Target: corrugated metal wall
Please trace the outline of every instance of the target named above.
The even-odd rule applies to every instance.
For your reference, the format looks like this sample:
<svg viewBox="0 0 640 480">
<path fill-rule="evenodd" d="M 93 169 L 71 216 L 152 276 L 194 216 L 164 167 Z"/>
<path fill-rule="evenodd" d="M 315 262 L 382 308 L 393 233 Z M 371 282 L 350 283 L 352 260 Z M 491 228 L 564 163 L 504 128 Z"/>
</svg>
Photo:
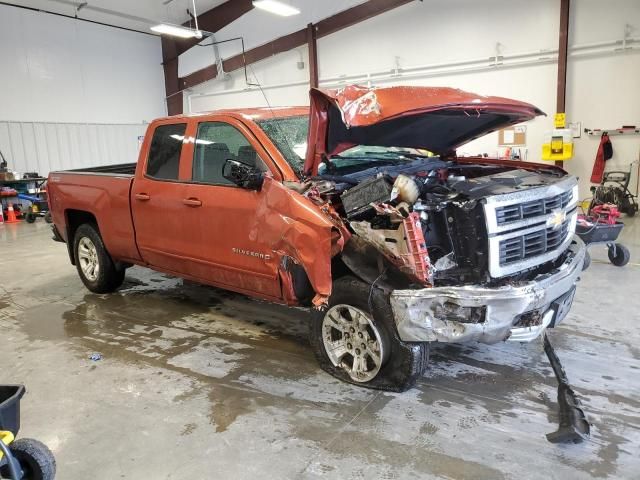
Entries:
<svg viewBox="0 0 640 480">
<path fill-rule="evenodd" d="M 147 124 L 111 124 L 77 123 L 25 122 L 0 121 L 0 149 L 9 165 L 9 169 L 23 173 L 28 172 L 36 172 L 45 177 L 50 171 L 112 164 L 136 162 L 140 145 L 139 137 L 144 135 Z"/>
</svg>

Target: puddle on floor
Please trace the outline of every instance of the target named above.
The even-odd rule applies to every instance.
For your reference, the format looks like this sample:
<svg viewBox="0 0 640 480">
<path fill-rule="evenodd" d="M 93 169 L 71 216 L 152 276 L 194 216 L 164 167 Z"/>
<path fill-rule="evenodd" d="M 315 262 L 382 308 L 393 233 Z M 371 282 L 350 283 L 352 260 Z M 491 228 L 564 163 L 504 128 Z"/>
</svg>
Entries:
<svg viewBox="0 0 640 480">
<path fill-rule="evenodd" d="M 64 314 L 74 307 L 63 303 L 52 303 L 28 308 L 16 317 L 24 332 L 32 339 L 54 341 L 64 340 L 68 337 L 65 328 Z"/>
</svg>

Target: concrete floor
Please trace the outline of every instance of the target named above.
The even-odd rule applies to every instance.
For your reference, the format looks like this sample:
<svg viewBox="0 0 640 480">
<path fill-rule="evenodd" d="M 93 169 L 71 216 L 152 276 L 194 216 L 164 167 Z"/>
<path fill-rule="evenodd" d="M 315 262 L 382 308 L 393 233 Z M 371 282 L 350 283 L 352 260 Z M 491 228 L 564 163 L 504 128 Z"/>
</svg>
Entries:
<svg viewBox="0 0 640 480">
<path fill-rule="evenodd" d="M 49 445 L 58 459 L 59 479 L 352 478 L 451 478 L 488 479 L 513 478 L 640 478 L 640 331 L 637 326 L 640 289 L 640 221 L 627 222 L 622 241 L 631 248 L 633 265 L 620 268 L 608 264 L 603 247 L 592 247 L 593 265 L 583 276 L 571 314 L 561 327 L 552 332 L 552 339 L 593 425 L 592 440 L 583 445 L 557 446 L 547 442 L 544 435 L 557 427 L 556 383 L 540 344 L 454 345 L 434 348 L 431 367 L 415 389 L 402 394 L 381 393 L 341 383 L 319 370 L 306 344 L 306 313 L 191 284 L 137 267 L 128 271 L 126 285 L 115 295 L 93 295 L 84 289 L 61 244 L 51 241 L 48 225 L 39 220 L 34 224 L 0 225 L 0 383 L 26 383 L 21 436 L 36 437 Z M 93 352 L 102 353 L 102 361 L 88 359 Z"/>
</svg>

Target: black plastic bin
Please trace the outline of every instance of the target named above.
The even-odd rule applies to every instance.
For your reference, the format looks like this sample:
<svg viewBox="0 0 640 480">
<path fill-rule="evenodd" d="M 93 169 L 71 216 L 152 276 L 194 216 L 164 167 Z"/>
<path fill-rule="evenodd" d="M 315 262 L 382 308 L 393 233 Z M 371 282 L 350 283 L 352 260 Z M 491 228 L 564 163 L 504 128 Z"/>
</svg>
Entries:
<svg viewBox="0 0 640 480">
<path fill-rule="evenodd" d="M 617 222 L 614 224 L 608 224 L 598 223 L 591 226 L 576 225 L 576 233 L 583 241 L 586 244 L 602 242 L 604 243 L 615 242 L 624 226 L 623 222 Z"/>
<path fill-rule="evenodd" d="M 12 432 L 15 437 L 20 429 L 20 401 L 26 391 L 24 385 L 0 385 L 0 430 Z"/>
</svg>

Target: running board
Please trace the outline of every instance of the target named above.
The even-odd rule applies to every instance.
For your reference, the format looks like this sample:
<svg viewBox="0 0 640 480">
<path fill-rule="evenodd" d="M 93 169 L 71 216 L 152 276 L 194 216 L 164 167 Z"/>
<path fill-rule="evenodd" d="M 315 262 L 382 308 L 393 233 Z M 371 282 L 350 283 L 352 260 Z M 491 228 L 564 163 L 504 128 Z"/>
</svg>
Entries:
<svg viewBox="0 0 640 480">
<path fill-rule="evenodd" d="M 566 374 L 558 357 L 545 331 L 544 336 L 544 349 L 558 382 L 559 426 L 558 430 L 552 433 L 546 435 L 548 441 L 552 443 L 580 443 L 590 437 L 590 426 L 582 409 L 579 400 L 570 385 Z"/>
</svg>

